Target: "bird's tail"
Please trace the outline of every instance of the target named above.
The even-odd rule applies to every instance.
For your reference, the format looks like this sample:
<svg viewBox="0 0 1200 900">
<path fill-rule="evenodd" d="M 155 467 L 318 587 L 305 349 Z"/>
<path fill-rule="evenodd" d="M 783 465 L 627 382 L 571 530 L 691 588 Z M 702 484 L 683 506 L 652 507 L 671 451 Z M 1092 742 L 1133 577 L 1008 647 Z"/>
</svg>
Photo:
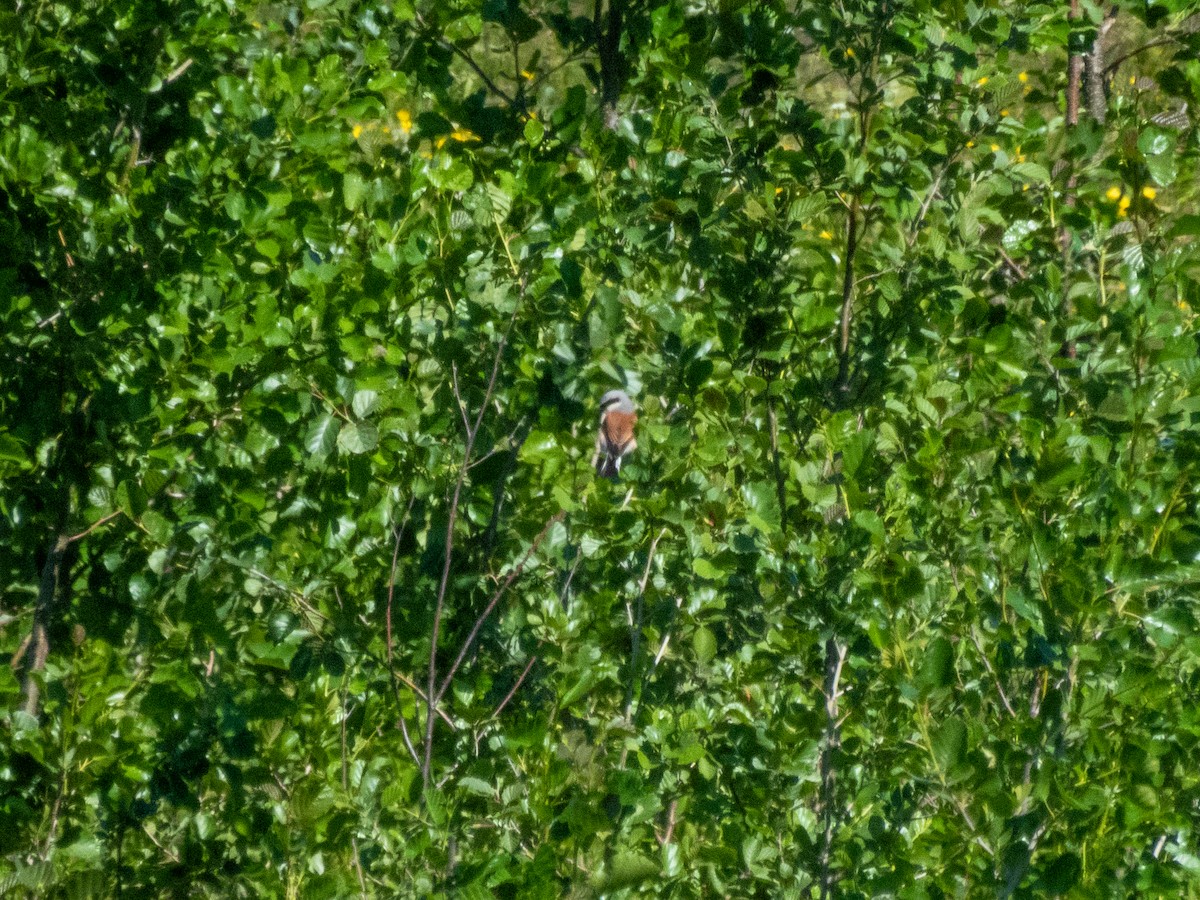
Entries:
<svg viewBox="0 0 1200 900">
<path fill-rule="evenodd" d="M 602 454 L 597 466 L 597 473 L 601 476 L 609 479 L 615 481 L 619 480 L 619 472 L 621 456 L 617 454 L 607 453 Z"/>
</svg>

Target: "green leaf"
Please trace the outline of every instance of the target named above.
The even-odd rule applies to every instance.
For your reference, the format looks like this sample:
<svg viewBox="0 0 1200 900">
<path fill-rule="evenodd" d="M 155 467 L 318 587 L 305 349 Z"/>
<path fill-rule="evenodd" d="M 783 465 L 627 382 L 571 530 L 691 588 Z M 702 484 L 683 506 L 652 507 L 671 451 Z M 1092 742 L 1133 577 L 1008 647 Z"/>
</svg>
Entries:
<svg viewBox="0 0 1200 900">
<path fill-rule="evenodd" d="M 710 629 L 702 626 L 697 628 L 693 634 L 693 646 L 698 661 L 702 664 L 707 664 L 715 656 L 717 648 L 716 638 Z"/>
<path fill-rule="evenodd" d="M 656 862 L 635 852 L 619 851 L 612 859 L 606 876 L 598 880 L 597 889 L 606 892 L 635 887 L 658 877 L 660 869 Z"/>
<path fill-rule="evenodd" d="M 343 195 L 346 208 L 350 210 L 357 210 L 361 208 L 366 192 L 366 183 L 360 176 L 352 172 L 347 172 L 343 177 Z"/>
<path fill-rule="evenodd" d="M 531 118 L 525 122 L 524 131 L 524 135 L 527 142 L 532 146 L 536 147 L 541 143 L 544 133 L 544 126 L 537 118 Z"/>
<path fill-rule="evenodd" d="M 132 519 L 138 520 L 147 509 L 148 498 L 139 484 L 127 480 L 119 483 L 115 492 L 115 500 L 122 511 Z"/>
<path fill-rule="evenodd" d="M 950 686 L 954 678 L 954 654 L 953 647 L 947 639 L 939 636 L 930 641 L 923 653 L 917 677 L 917 683 L 926 692 Z"/>
<path fill-rule="evenodd" d="M 768 481 L 764 480 L 744 485 L 742 489 L 742 496 L 747 505 L 747 518 L 750 524 L 767 534 L 778 532 L 780 528 L 781 516 L 776 487 Z"/>
<path fill-rule="evenodd" d="M 349 423 L 342 428 L 337 437 L 337 444 L 343 451 L 353 454 L 361 454 L 373 451 L 378 444 L 379 436 L 377 429 L 369 423 Z"/>
<path fill-rule="evenodd" d="M 961 719 L 957 717 L 952 717 L 945 720 L 932 737 L 932 741 L 937 763 L 940 769 L 945 772 L 957 766 L 966 750 L 967 738 L 967 728 Z"/>
<path fill-rule="evenodd" d="M 490 784 L 480 779 L 471 777 L 464 777 L 458 780 L 459 786 L 468 792 L 477 796 L 488 797 L 494 796 L 496 792 Z"/>
<path fill-rule="evenodd" d="M 372 390 L 359 390 L 355 392 L 352 402 L 352 408 L 356 416 L 360 418 L 365 418 L 375 411 L 379 405 L 379 396 L 377 392 Z"/>
<path fill-rule="evenodd" d="M 328 413 L 323 415 L 312 425 L 305 438 L 305 447 L 309 453 L 316 455 L 325 455 L 333 451 L 338 441 L 341 428 L 341 421 L 333 415 Z"/>
<path fill-rule="evenodd" d="M 14 438 L 9 434 L 0 432 L 0 459 L 5 459 L 24 464 L 29 464 L 28 454 L 23 446 Z"/>
</svg>

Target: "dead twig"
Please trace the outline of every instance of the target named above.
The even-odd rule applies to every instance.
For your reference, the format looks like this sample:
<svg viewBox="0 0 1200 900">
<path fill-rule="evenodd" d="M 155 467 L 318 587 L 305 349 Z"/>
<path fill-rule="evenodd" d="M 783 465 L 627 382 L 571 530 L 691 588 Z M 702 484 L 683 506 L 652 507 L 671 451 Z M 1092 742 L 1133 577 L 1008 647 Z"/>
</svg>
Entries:
<svg viewBox="0 0 1200 900">
<path fill-rule="evenodd" d="M 565 511 L 560 511 L 548 521 L 518 564 L 510 573 L 494 594 L 487 605 L 477 618 L 452 665 L 447 672 L 439 688 L 433 695 L 435 703 L 439 701 L 448 689 L 452 679 L 461 665 L 472 646 L 481 628 L 507 590 L 523 573 L 526 565 L 548 534 L 552 526 L 565 518 Z"/>
<path fill-rule="evenodd" d="M 473 424 L 468 423 L 463 399 L 458 385 L 456 368 L 452 366 L 452 385 L 456 401 L 463 412 L 463 418 L 467 431 L 462 464 L 459 469 L 449 506 L 443 568 L 436 599 L 431 634 L 427 697 L 427 712 L 422 763 L 422 782 L 428 787 L 430 773 L 436 704 L 440 695 L 437 690 L 437 647 L 450 577 L 453 557 L 454 532 L 462 490 L 471 461 L 476 437 L 494 392 L 497 378 L 509 335 L 516 319 L 519 305 L 514 309 L 507 328 L 496 349 L 486 390 Z"/>
<path fill-rule="evenodd" d="M 504 698 L 492 713 L 489 718 L 493 719 L 498 718 L 500 714 L 507 705 L 512 699 L 530 671 L 533 665 L 537 662 L 539 657 L 536 654 L 531 656 L 523 671 L 513 686 Z"/>
</svg>

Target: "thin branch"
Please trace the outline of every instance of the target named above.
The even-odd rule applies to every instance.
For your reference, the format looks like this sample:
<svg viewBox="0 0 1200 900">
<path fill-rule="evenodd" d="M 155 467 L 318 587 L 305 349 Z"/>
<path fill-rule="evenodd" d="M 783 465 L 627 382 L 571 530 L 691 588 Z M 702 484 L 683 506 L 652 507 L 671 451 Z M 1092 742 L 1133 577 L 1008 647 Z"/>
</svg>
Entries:
<svg viewBox="0 0 1200 900">
<path fill-rule="evenodd" d="M 491 714 L 489 718 L 493 719 L 498 718 L 500 714 L 509 702 L 510 702 L 530 671 L 533 665 L 538 661 L 539 657 L 535 654 L 530 659 L 516 682 L 505 697 Z"/>
<path fill-rule="evenodd" d="M 788 511 L 786 481 L 782 466 L 779 445 L 779 438 L 778 417 L 776 413 L 772 388 L 774 380 L 772 376 L 767 379 L 767 388 L 766 392 L 769 424 L 769 433 L 772 458 L 772 467 L 775 475 L 777 496 L 780 507 L 782 532 L 786 538 L 788 531 Z"/>
<path fill-rule="evenodd" d="M 415 492 L 410 499 L 400 526 L 396 532 L 389 576 L 387 602 L 385 614 L 386 648 L 388 665 L 391 670 L 393 663 L 393 638 L 392 615 L 396 572 L 398 565 L 398 555 L 401 543 L 415 500 Z M 394 678 L 395 672 L 391 671 Z"/>
<path fill-rule="evenodd" d="M 819 860 L 820 874 L 820 897 L 824 900 L 832 895 L 836 880 L 831 864 L 834 828 L 836 824 L 835 803 L 837 773 L 832 758 L 834 752 L 840 745 L 839 699 L 841 674 L 849 647 L 839 645 L 835 638 L 830 638 L 826 645 L 826 668 L 825 701 L 827 719 L 825 741 L 825 747 L 821 755 L 819 766 L 821 779 L 820 792 L 821 815 L 824 820 L 824 830 Z"/>
<path fill-rule="evenodd" d="M 194 63 L 194 59 L 189 57 L 167 76 L 164 80 L 164 84 L 171 84 L 183 75 Z"/>
<path fill-rule="evenodd" d="M 1066 114 L 1065 119 L 1067 126 L 1073 127 L 1078 124 L 1080 101 L 1080 91 L 1084 61 L 1083 56 L 1073 52 L 1068 58 L 1068 83 L 1066 91 Z M 1080 0 L 1070 0 L 1068 15 L 1070 21 L 1079 19 L 1081 15 L 1080 6 Z"/>
<path fill-rule="evenodd" d="M 1112 77 L 1120 66 L 1129 59 L 1155 47 L 1176 43 L 1179 39 L 1173 34 L 1168 33 L 1166 36 L 1152 40 L 1116 58 L 1105 66 L 1104 72 L 1107 77 Z"/>
<path fill-rule="evenodd" d="M 417 685 L 415 681 L 400 672 L 394 672 L 393 674 L 396 681 L 411 689 L 415 695 L 422 704 L 427 704 L 427 695 L 424 689 Z M 452 729 L 456 729 L 457 726 L 452 718 L 439 708 L 437 712 L 438 717 L 447 725 Z M 397 701 L 400 701 L 399 695 L 397 691 Z"/>
<path fill-rule="evenodd" d="M 565 612 L 568 608 L 568 601 L 570 594 L 570 587 L 576 572 L 578 569 L 583 557 L 582 553 L 577 553 L 576 557 L 569 570 L 562 586 L 559 597 L 560 603 Z"/>
<path fill-rule="evenodd" d="M 446 38 L 427 23 L 419 11 L 414 10 L 415 19 L 428 36 L 433 38 L 439 46 L 450 51 L 465 61 L 484 83 L 490 91 L 502 99 L 510 106 L 515 105 L 516 101 L 513 97 L 499 87 L 480 67 L 468 53 Z"/>
<path fill-rule="evenodd" d="M 668 530 L 664 526 L 653 539 L 649 548 L 643 573 L 638 585 L 636 600 L 636 614 L 628 601 L 626 605 L 631 627 L 631 641 L 630 676 L 628 684 L 625 708 L 625 720 L 631 723 L 635 717 L 634 702 L 638 679 L 638 665 L 644 609 L 644 595 L 652 568 L 657 546 Z M 624 767 L 628 752 L 628 746 L 622 750 L 618 768 Z M 640 712 L 640 689 L 637 693 L 638 707 Z"/>
<path fill-rule="evenodd" d="M 665 632 L 659 648 L 655 655 L 648 674 L 653 673 L 661 661 L 669 645 L 670 635 L 669 627 L 674 621 L 674 615 Z M 683 599 L 682 595 L 676 599 L 676 614 L 682 605 Z"/>
<path fill-rule="evenodd" d="M 947 159 L 940 169 L 938 174 L 930 188 L 914 221 L 906 245 L 911 249 L 917 238 L 929 208 L 932 202 L 938 194 L 943 179 L 954 157 Z"/>
<path fill-rule="evenodd" d="M 465 406 L 462 397 L 458 381 L 457 371 L 457 367 L 456 363 L 451 363 L 451 370 L 452 390 L 464 426 L 464 430 L 466 435 L 469 440 L 473 440 L 474 436 Z"/>
<path fill-rule="evenodd" d="M 441 695 L 437 690 L 437 649 L 441 623 L 450 576 L 453 556 L 453 537 L 462 490 L 470 463 L 476 437 L 493 393 L 504 352 L 520 306 L 514 308 L 506 330 L 495 351 L 491 372 L 486 390 L 473 426 L 469 427 L 464 449 L 463 460 L 459 470 L 449 508 L 444 555 L 444 564 L 436 598 L 431 636 L 427 697 L 427 713 L 422 764 L 423 783 L 428 786 L 430 773 L 436 704 Z M 456 370 L 452 367 L 457 396 Z"/>
<path fill-rule="evenodd" d="M 122 514 L 122 510 L 117 510 L 103 517 L 95 522 L 85 530 L 75 535 L 71 536 L 67 539 L 67 543 L 73 543 L 80 540 L 97 529 L 101 527 Z"/>
<path fill-rule="evenodd" d="M 548 534 L 552 526 L 565 518 L 565 511 L 560 511 L 548 521 L 518 564 L 509 574 L 476 620 L 453 663 L 447 672 L 440 687 L 433 696 L 435 703 L 439 701 L 448 689 L 452 679 L 461 665 L 473 644 L 481 628 L 509 587 L 522 575 L 526 565 Z"/>
<path fill-rule="evenodd" d="M 849 376 L 852 308 L 854 292 L 854 260 L 858 239 L 859 199 L 856 193 L 852 199 L 848 215 L 842 296 L 839 330 L 839 366 L 836 387 L 839 392 L 846 392 L 849 387 Z"/>
<path fill-rule="evenodd" d="M 1029 277 L 1022 266 L 1014 260 L 1001 248 L 997 248 L 1000 255 L 1005 264 L 1009 267 L 1011 271 L 1024 281 Z"/>
<path fill-rule="evenodd" d="M 422 766 L 422 761 L 413 744 L 409 734 L 404 716 L 401 714 L 398 719 L 397 723 L 402 735 L 404 743 L 414 761 L 417 766 Z"/>
<path fill-rule="evenodd" d="M 676 825 L 676 818 L 678 799 L 676 798 L 670 801 L 667 810 L 667 821 L 664 833 L 659 839 L 660 845 L 665 846 L 671 842 Z"/>
<path fill-rule="evenodd" d="M 986 655 L 973 628 L 970 633 L 972 641 L 979 653 L 985 667 L 994 680 L 997 691 L 1004 706 L 1009 715 L 1016 719 L 1017 715 L 1008 698 L 998 677 Z"/>
<path fill-rule="evenodd" d="M 348 797 L 349 794 L 347 747 L 347 730 L 346 723 L 349 713 L 346 707 L 347 690 L 343 681 L 341 706 L 340 737 L 341 765 L 341 778 L 343 790 Z M 356 836 L 351 835 L 351 845 L 353 856 L 353 866 L 356 872 L 360 886 L 360 893 L 366 897 L 366 884 L 360 858 Z"/>
</svg>

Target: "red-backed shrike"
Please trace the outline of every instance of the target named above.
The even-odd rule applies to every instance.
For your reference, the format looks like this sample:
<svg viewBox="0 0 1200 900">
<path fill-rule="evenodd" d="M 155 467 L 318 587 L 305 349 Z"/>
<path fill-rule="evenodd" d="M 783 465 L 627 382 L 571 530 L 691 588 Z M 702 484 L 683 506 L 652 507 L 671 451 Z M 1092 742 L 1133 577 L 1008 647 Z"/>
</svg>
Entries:
<svg viewBox="0 0 1200 900">
<path fill-rule="evenodd" d="M 599 475 L 616 480 L 624 457 L 637 447 L 633 429 L 638 419 L 633 402 L 624 391 L 612 390 L 604 394 L 600 402 L 600 421 L 593 463 Z"/>
</svg>

